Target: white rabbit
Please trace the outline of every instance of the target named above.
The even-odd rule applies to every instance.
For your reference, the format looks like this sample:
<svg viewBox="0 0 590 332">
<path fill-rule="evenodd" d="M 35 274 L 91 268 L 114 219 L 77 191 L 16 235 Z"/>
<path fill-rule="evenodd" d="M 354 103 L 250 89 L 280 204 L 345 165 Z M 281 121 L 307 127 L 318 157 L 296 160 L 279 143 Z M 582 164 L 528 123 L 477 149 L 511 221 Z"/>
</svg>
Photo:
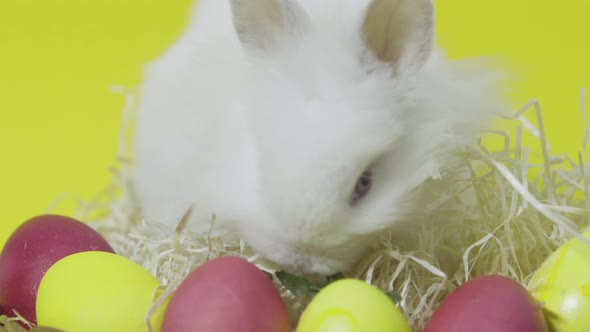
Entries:
<svg viewBox="0 0 590 332">
<path fill-rule="evenodd" d="M 412 207 L 409 194 L 427 179 L 443 171 L 454 151 L 473 141 L 476 131 L 484 127 L 497 105 L 487 83 L 487 73 L 460 69 L 444 58 L 434 45 L 434 8 L 431 0 L 197 0 L 191 22 L 182 37 L 160 58 L 147 68 L 142 86 L 135 140 L 135 167 L 132 180 L 135 195 L 146 218 L 174 226 L 186 210 L 194 204 L 190 227 L 198 231 L 209 230 L 212 212 L 216 214 L 215 229 L 226 236 L 242 238 L 263 256 L 290 272 L 327 274 L 345 271 L 363 254 L 379 232 L 401 221 Z"/>
</svg>

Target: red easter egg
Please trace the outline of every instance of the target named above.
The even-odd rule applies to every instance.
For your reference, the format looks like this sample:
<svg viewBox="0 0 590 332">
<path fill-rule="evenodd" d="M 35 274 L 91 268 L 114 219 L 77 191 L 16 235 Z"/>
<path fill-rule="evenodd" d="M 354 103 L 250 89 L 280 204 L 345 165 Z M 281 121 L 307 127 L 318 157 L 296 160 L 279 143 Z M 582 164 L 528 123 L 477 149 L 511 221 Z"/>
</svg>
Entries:
<svg viewBox="0 0 590 332">
<path fill-rule="evenodd" d="M 207 262 L 189 274 L 172 296 L 168 305 L 163 321 L 162 332 L 192 331 L 229 332 L 290 332 L 290 326 L 288 313 L 285 305 L 271 280 L 254 265 L 242 258 L 225 256 Z"/>
<path fill-rule="evenodd" d="M 454 291 L 444 300 L 428 322 L 424 332 L 547 332 L 548 329 L 542 313 L 541 306 L 532 298 L 524 287 L 510 278 L 498 275 L 487 275 L 468 281 Z"/>
<path fill-rule="evenodd" d="M 115 252 L 103 237 L 89 226 L 79 221 L 64 216 L 54 215 L 43 215 L 28 220 L 15 230 L 6 243 L 0 256 L 0 311 L 8 315 L 13 315 L 13 309 L 29 321 L 36 323 L 36 315 L 35 311 L 38 286 L 43 276 L 52 265 L 62 258 L 78 252 L 89 251 L 98 251 Z"/>
</svg>

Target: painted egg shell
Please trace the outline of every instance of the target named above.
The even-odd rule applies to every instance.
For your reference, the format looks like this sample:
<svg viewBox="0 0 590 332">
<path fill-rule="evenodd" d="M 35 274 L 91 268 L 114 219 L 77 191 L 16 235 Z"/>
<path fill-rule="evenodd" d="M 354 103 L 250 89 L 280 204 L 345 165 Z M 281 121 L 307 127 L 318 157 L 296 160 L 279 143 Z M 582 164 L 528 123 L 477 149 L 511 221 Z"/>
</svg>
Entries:
<svg viewBox="0 0 590 332">
<path fill-rule="evenodd" d="M 82 222 L 64 216 L 54 215 L 43 215 L 28 220 L 15 230 L 6 243 L 0 256 L 0 311 L 12 316 L 13 309 L 29 321 L 36 322 L 35 305 L 38 287 L 42 277 L 53 264 L 62 258 L 71 254 L 84 251 L 99 251 L 114 252 L 106 240 L 90 227 Z"/>
<path fill-rule="evenodd" d="M 542 304 L 549 326 L 555 331 L 583 331 L 590 328 L 590 246 L 577 239 L 572 239 L 556 250 L 553 254 L 549 256 L 536 273 L 530 283 L 529 289 L 534 298 Z M 590 238 L 590 232 L 583 234 L 585 238 Z"/>
<path fill-rule="evenodd" d="M 544 332 L 548 331 L 541 309 L 540 305 L 534 301 L 525 288 L 517 282 L 507 277 L 496 275 L 487 275 L 468 281 L 455 290 L 444 300 L 428 322 L 424 332 Z"/>
<path fill-rule="evenodd" d="M 163 332 L 191 331 L 232 332 L 290 332 L 290 326 L 288 313 L 285 305 L 271 280 L 254 265 L 241 258 L 225 256 L 208 261 L 189 274 L 177 289 L 171 298 L 165 315 L 162 328 Z"/>
<path fill-rule="evenodd" d="M 410 327 L 402 314 L 393 302 L 381 291 L 377 288 L 362 281 L 354 279 L 341 279 L 326 286 L 314 297 L 305 310 L 297 327 L 297 332 L 412 332 Z"/>
<path fill-rule="evenodd" d="M 148 325 L 145 319 L 159 293 L 160 282 L 150 273 L 141 266 L 126 258 L 111 253 L 101 252 L 80 252 L 66 257 L 54 264 L 47 272 L 40 283 L 37 300 L 37 318 L 40 325 L 49 326 L 66 331 L 87 332 L 141 332 L 148 331 Z M 161 324 L 166 302 L 149 318 L 153 331 L 160 331 Z"/>
</svg>

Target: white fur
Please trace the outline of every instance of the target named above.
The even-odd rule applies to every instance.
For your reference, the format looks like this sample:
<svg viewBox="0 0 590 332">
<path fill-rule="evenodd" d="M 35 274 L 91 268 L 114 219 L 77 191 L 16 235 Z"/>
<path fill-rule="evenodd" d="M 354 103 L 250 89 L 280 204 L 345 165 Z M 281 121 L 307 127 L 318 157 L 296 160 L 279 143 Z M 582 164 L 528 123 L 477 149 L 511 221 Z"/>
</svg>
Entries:
<svg viewBox="0 0 590 332">
<path fill-rule="evenodd" d="M 380 63 L 366 48 L 361 27 L 371 0 L 298 0 L 302 11 L 294 13 L 296 25 L 269 44 L 241 42 L 234 28 L 230 0 L 199 0 L 186 33 L 159 59 L 149 66 L 142 86 L 135 147 L 134 189 L 144 216 L 173 226 L 191 205 L 195 204 L 191 226 L 198 231 L 207 231 L 212 212 L 216 214 L 216 229 L 243 238 L 264 256 L 297 273 L 331 273 L 345 270 L 363 253 L 375 233 L 403 219 L 412 205 L 407 200 L 411 192 L 425 180 L 443 170 L 451 153 L 470 141 L 475 131 L 483 126 L 495 107 L 482 77 L 478 72 L 465 72 L 445 60 L 437 50 L 424 55 L 425 63 L 405 59 L 404 65 Z M 349 199 L 359 175 L 370 165 L 374 174 L 373 190 L 358 205 L 350 206 Z M 412 24 L 426 30 L 411 36 L 427 36 L 433 23 L 431 18 Z M 430 0 L 400 0 L 409 5 L 431 6 Z M 419 45 L 421 41 L 412 38 L 407 45 Z M 290 0 L 250 0 L 259 3 Z"/>
</svg>

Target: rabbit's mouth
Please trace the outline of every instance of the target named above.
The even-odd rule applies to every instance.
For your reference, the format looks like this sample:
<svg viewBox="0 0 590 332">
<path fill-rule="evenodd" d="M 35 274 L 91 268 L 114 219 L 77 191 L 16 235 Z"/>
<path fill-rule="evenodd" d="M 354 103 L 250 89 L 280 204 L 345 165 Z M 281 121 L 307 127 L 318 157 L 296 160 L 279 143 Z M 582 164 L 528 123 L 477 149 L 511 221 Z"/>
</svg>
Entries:
<svg viewBox="0 0 590 332">
<path fill-rule="evenodd" d="M 332 275 L 340 272 L 344 272 L 349 269 L 351 264 L 349 260 L 345 259 L 326 256 L 314 255 L 303 252 L 292 251 L 287 249 L 284 254 L 279 253 L 276 251 L 267 255 L 262 254 L 267 258 L 281 266 L 284 271 L 296 275 Z"/>
<path fill-rule="evenodd" d="M 297 275 L 333 275 L 340 272 L 344 273 L 348 271 L 361 257 L 368 245 L 368 240 L 360 237 L 355 237 L 354 240 L 344 241 L 341 245 L 333 246 L 327 246 L 321 243 L 306 243 L 303 241 L 289 241 L 280 236 L 272 236 L 272 234 L 262 234 L 262 232 L 253 232 L 246 236 L 246 240 L 253 249 L 262 256 L 278 265 L 286 272 Z"/>
</svg>

